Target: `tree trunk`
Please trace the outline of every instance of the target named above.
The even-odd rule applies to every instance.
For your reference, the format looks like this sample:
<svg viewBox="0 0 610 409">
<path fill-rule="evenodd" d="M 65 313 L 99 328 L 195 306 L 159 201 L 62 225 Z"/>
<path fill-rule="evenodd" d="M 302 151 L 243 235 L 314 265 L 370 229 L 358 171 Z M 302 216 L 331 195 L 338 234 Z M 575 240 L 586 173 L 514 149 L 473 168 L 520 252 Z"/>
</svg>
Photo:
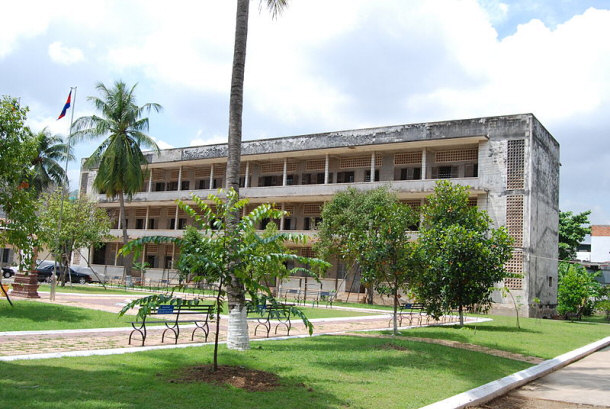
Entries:
<svg viewBox="0 0 610 409">
<path fill-rule="evenodd" d="M 126 212 L 125 208 L 124 195 L 122 191 L 119 194 L 120 214 L 119 219 L 121 224 L 122 230 L 123 245 L 127 244 L 129 240 L 127 232 L 126 217 Z M 123 262 L 124 266 L 123 273 L 123 283 L 126 284 L 126 276 L 131 275 L 131 270 L 133 258 L 133 254 L 131 252 L 128 256 L 123 256 Z"/>
<path fill-rule="evenodd" d="M 461 326 L 465 325 L 464 324 L 463 305 L 459 305 L 459 310 L 458 308 L 459 314 L 460 327 Z"/>
<path fill-rule="evenodd" d="M 394 300 L 393 305 L 393 335 L 398 335 L 397 315 L 398 305 L 398 286 L 396 282 L 396 280 L 394 284 L 393 297 Z"/>
<path fill-rule="evenodd" d="M 238 193 L 237 198 L 239 197 L 239 180 L 242 128 L 243 94 L 248 24 L 249 0 L 237 0 L 237 6 L 234 51 L 230 99 L 227 170 L 226 186 L 227 190 L 233 189 Z M 227 340 L 227 347 L 231 349 L 244 350 L 249 348 L 247 313 L 245 306 L 245 289 L 243 283 L 233 274 L 227 286 L 228 303 L 229 312 Z M 240 216 L 238 211 L 227 214 L 226 233 L 233 237 L 236 233 L 236 227 Z M 235 259 L 229 263 L 236 263 Z"/>
</svg>

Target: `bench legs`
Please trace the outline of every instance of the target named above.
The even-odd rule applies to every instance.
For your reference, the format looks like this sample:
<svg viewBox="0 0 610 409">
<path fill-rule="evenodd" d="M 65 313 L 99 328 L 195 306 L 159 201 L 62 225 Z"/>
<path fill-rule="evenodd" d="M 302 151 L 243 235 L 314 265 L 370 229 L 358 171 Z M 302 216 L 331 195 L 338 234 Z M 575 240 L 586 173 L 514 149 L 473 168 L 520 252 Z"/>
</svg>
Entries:
<svg viewBox="0 0 610 409">
<path fill-rule="evenodd" d="M 142 343 L 141 346 L 144 346 L 147 334 L 145 322 L 145 321 L 141 323 L 139 327 L 136 327 L 136 323 L 131 323 L 132 327 L 134 328 L 131 332 L 129 336 L 129 343 L 127 344 L 131 345 L 132 337 L 136 332 L 139 333 L 142 339 Z"/>
</svg>

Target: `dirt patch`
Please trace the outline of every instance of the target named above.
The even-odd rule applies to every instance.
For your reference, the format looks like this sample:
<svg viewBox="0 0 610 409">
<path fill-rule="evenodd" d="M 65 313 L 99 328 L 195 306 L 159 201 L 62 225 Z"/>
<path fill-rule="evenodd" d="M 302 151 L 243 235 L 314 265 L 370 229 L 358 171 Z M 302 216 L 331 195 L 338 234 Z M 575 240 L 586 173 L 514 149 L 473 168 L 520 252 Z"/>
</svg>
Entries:
<svg viewBox="0 0 610 409">
<path fill-rule="evenodd" d="M 477 406 L 469 406 L 470 409 L 596 409 L 607 408 L 607 406 L 593 406 L 585 404 L 579 404 L 539 399 L 533 399 L 507 395 L 491 401 L 483 405 Z"/>
<path fill-rule="evenodd" d="M 538 357 L 528 356 L 522 354 L 489 348 L 484 346 L 466 343 L 462 343 L 457 341 L 438 339 L 417 337 L 395 336 L 378 334 L 348 333 L 352 336 L 371 337 L 377 338 L 400 339 L 411 341 L 428 343 L 441 345 L 456 348 L 480 352 L 495 356 L 516 360 L 533 364 L 537 364 L 543 362 L 544 360 Z"/>
<path fill-rule="evenodd" d="M 249 391 L 267 391 L 272 390 L 280 386 L 279 377 L 275 374 L 263 371 L 250 369 L 239 366 L 234 366 L 222 365 L 218 367 L 217 371 L 213 371 L 213 365 L 206 365 L 183 368 L 171 379 L 167 382 L 174 383 L 187 383 L 202 382 L 220 385 L 228 385 Z"/>
<path fill-rule="evenodd" d="M 391 350 L 406 351 L 409 349 L 408 348 L 391 343 L 385 343 L 387 344 L 382 344 L 376 347 L 378 349 L 387 350 Z"/>
</svg>

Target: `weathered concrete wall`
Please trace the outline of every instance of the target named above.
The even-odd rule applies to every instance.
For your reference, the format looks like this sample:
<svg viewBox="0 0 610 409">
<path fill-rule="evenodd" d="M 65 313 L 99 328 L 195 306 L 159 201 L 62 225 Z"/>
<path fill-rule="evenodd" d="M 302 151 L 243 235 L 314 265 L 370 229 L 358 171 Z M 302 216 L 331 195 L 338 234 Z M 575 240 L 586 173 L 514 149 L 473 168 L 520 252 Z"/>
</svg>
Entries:
<svg viewBox="0 0 610 409">
<path fill-rule="evenodd" d="M 559 144 L 539 122 L 536 118 L 532 116 L 531 159 L 528 163 L 531 180 L 529 185 L 530 193 L 529 211 L 525 211 L 529 218 L 529 228 L 530 240 L 528 249 L 529 269 L 533 273 L 529 275 L 528 286 L 528 299 L 530 306 L 530 314 L 534 315 L 537 309 L 537 305 L 532 305 L 535 298 L 540 299 L 542 306 L 553 308 L 557 305 L 557 277 L 559 206 Z"/>
</svg>

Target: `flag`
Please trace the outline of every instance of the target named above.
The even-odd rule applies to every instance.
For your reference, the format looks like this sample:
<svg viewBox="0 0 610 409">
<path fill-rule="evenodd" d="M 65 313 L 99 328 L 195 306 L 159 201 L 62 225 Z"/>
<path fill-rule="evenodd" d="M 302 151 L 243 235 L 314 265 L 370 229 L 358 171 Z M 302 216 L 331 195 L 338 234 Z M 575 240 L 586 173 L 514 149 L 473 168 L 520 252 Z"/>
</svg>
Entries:
<svg viewBox="0 0 610 409">
<path fill-rule="evenodd" d="M 62 118 L 66 115 L 67 110 L 70 108 L 71 102 L 71 90 L 66 101 L 66 102 L 58 118 L 57 118 L 58 120 Z"/>
</svg>

